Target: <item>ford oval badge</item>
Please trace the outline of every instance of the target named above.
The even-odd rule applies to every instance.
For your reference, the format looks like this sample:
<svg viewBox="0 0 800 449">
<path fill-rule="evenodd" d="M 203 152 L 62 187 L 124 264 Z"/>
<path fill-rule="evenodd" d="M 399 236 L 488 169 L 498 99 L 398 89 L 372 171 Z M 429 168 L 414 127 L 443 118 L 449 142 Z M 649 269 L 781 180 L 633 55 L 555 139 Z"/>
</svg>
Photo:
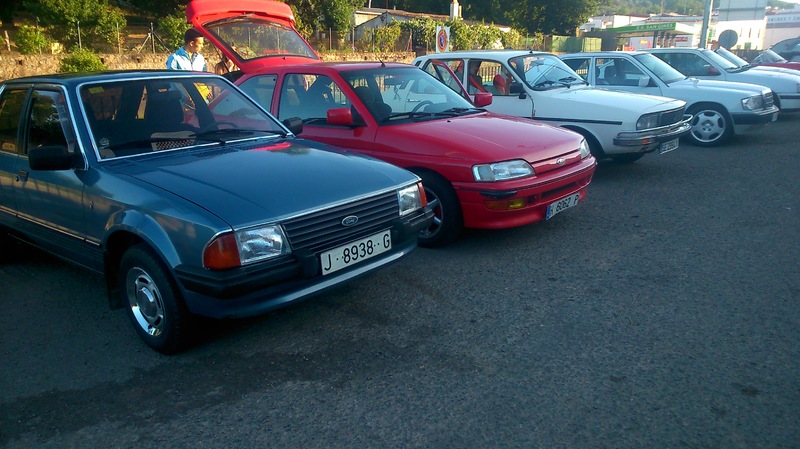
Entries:
<svg viewBox="0 0 800 449">
<path fill-rule="evenodd" d="M 566 160 L 563 158 L 558 158 L 556 161 L 556 163 L 560 166 L 565 164 Z"/>
<path fill-rule="evenodd" d="M 356 216 L 351 215 L 344 218 L 341 222 L 343 226 L 351 226 L 355 225 L 358 221 L 358 217 Z"/>
</svg>

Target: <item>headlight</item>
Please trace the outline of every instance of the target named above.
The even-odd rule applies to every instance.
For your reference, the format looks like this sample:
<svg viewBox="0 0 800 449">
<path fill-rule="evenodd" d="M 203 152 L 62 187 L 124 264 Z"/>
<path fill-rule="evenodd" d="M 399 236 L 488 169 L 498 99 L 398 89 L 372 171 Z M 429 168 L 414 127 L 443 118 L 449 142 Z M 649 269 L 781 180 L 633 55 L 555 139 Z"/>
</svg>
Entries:
<svg viewBox="0 0 800 449">
<path fill-rule="evenodd" d="M 502 181 L 534 175 L 534 171 L 530 164 L 523 160 L 514 160 L 489 164 L 475 165 L 472 169 L 475 180 L 479 182 L 485 182 Z"/>
<path fill-rule="evenodd" d="M 399 213 L 401 217 L 413 212 L 426 205 L 426 200 L 422 183 L 418 183 L 415 185 L 409 186 L 399 190 L 398 189 Z"/>
<path fill-rule="evenodd" d="M 204 252 L 204 267 L 211 269 L 228 269 L 272 258 L 280 255 L 289 254 L 291 251 L 282 229 L 279 225 L 272 225 L 238 231 L 234 233 L 221 234 L 209 243 Z"/>
<path fill-rule="evenodd" d="M 658 125 L 659 113 L 655 113 L 651 114 L 642 115 L 637 122 L 636 127 L 637 130 L 640 130 L 656 128 Z"/>
<path fill-rule="evenodd" d="M 587 141 L 583 138 L 580 143 L 579 150 L 580 150 L 581 158 L 584 159 L 590 156 L 591 152 L 590 153 L 590 148 Z"/>
<path fill-rule="evenodd" d="M 742 105 L 745 110 L 756 110 L 764 108 L 764 101 L 762 95 L 756 95 L 748 98 L 742 99 Z"/>
</svg>

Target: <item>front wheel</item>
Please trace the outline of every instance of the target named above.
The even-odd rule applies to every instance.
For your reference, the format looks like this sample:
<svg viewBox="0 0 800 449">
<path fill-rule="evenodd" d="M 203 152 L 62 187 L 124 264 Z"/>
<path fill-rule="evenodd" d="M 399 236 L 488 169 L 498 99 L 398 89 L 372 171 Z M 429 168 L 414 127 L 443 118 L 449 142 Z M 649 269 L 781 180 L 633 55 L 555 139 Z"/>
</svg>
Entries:
<svg viewBox="0 0 800 449">
<path fill-rule="evenodd" d="M 709 147 L 721 144 L 731 136 L 733 131 L 731 122 L 725 110 L 718 106 L 714 105 L 701 105 L 690 108 L 688 113 L 692 115 L 690 132 L 688 136 L 694 145 L 704 147 Z"/>
<path fill-rule="evenodd" d="M 452 242 L 459 236 L 463 228 L 463 220 L 460 205 L 456 194 L 450 183 L 438 175 L 427 172 L 419 173 L 422 180 L 427 200 L 434 213 L 434 219 L 428 228 L 419 232 L 419 245 L 425 247 L 440 247 Z"/>
<path fill-rule="evenodd" d="M 131 248 L 124 254 L 120 264 L 119 280 L 123 297 L 123 303 L 131 323 L 142 340 L 153 349 L 164 354 L 173 354 L 182 350 L 189 341 L 190 314 L 184 303 L 178 290 L 163 264 L 152 250 L 142 244 Z"/>
</svg>

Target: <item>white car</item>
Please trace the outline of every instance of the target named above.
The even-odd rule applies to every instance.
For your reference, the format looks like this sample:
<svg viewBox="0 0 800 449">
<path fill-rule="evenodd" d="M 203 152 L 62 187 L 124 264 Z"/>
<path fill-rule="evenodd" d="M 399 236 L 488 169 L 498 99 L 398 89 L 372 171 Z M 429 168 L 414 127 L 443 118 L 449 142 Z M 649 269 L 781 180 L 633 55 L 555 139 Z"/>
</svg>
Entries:
<svg viewBox="0 0 800 449">
<path fill-rule="evenodd" d="M 583 79 L 556 56 L 550 53 L 518 50 L 478 50 L 448 52 L 417 57 L 412 63 L 435 76 L 458 92 L 460 90 L 451 79 L 453 72 L 472 96 L 481 92 L 489 92 L 493 95 L 491 104 L 485 109 L 497 113 L 530 118 L 576 131 L 586 138 L 592 152 L 598 159 L 607 157 L 620 162 L 633 162 L 647 153 L 657 151 L 663 154 L 678 147 L 680 137 L 689 132 L 688 118 L 684 117 L 685 101 L 662 97 L 625 93 L 590 87 Z M 445 70 L 441 65 L 447 65 L 450 70 Z"/>
<path fill-rule="evenodd" d="M 645 50 L 661 59 L 683 74 L 692 77 L 703 79 L 742 82 L 756 84 L 770 88 L 775 93 L 775 103 L 782 112 L 800 111 L 800 75 L 756 69 L 749 66 L 740 67 L 710 49 L 690 48 L 659 48 Z"/>
<path fill-rule="evenodd" d="M 769 88 L 754 84 L 720 81 L 702 80 L 687 77 L 650 53 L 640 51 L 628 52 L 616 52 L 607 51 L 559 55 L 561 59 L 593 86 L 635 93 L 657 95 L 684 100 L 687 104 L 687 113 L 692 115 L 692 131 L 686 136 L 697 146 L 714 146 L 722 143 L 733 135 L 760 128 L 777 119 L 779 109 L 774 105 L 773 94 Z"/>
</svg>

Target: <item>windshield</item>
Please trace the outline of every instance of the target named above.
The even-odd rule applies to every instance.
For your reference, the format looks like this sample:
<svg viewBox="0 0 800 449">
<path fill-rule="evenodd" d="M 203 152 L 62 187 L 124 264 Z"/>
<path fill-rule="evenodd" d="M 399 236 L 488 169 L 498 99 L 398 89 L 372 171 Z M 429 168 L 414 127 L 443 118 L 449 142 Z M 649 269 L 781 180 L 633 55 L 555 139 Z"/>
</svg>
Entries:
<svg viewBox="0 0 800 449">
<path fill-rule="evenodd" d="M 756 58 L 762 63 L 784 63 L 788 62 L 786 59 L 771 50 L 765 50 Z"/>
<path fill-rule="evenodd" d="M 297 56 L 318 59 L 317 55 L 294 29 L 270 21 L 242 16 L 237 18 L 205 24 L 204 27 L 213 34 L 244 61 L 258 58 L 269 57 Z"/>
<path fill-rule="evenodd" d="M 729 71 L 734 70 L 738 68 L 738 66 L 719 54 L 715 53 L 714 51 L 708 50 L 701 50 L 701 54 L 705 56 L 705 58 L 719 66 L 724 70 Z"/>
<path fill-rule="evenodd" d="M 381 67 L 373 69 L 346 71 L 340 73 L 344 80 L 352 87 L 358 98 L 366 107 L 379 124 L 388 125 L 412 121 L 427 120 L 476 113 L 484 110 L 477 108 L 437 79 L 417 67 Z"/>
<path fill-rule="evenodd" d="M 657 77 L 667 84 L 687 78 L 681 73 L 662 60 L 651 54 L 640 54 L 633 57 L 651 71 Z"/>
<path fill-rule="evenodd" d="M 574 71 L 555 55 L 547 54 L 528 54 L 512 58 L 508 61 L 509 65 L 529 87 L 535 90 L 543 90 L 562 87 L 568 87 L 574 84 L 586 84 L 581 76 Z"/>
<path fill-rule="evenodd" d="M 714 53 L 721 56 L 732 64 L 737 68 L 748 66 L 749 64 L 748 62 L 736 55 L 732 53 L 728 50 L 723 47 L 716 49 Z"/>
<path fill-rule="evenodd" d="M 235 141 L 286 135 L 286 130 L 271 117 L 227 81 L 218 76 L 199 76 L 172 78 L 154 78 L 90 83 L 82 85 L 79 90 L 88 127 L 99 159 L 106 159 L 136 155 L 154 151 L 177 150 L 201 144 L 217 144 Z"/>
</svg>

